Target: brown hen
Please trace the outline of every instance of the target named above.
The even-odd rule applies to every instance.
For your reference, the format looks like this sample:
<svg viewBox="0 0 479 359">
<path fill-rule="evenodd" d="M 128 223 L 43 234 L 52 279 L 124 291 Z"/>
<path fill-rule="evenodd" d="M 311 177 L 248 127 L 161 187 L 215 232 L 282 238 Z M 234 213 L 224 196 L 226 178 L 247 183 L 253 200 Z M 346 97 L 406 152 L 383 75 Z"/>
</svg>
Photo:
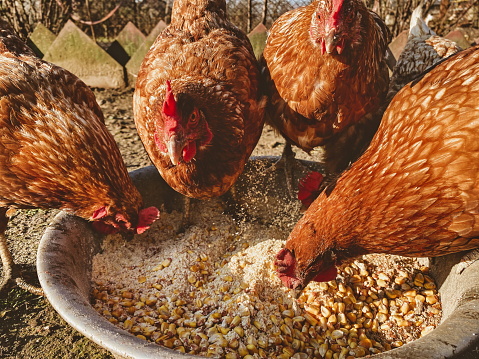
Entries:
<svg viewBox="0 0 479 359">
<path fill-rule="evenodd" d="M 312 204 L 290 234 L 285 246 L 278 254 L 276 264 L 283 283 L 290 288 L 302 289 L 311 281 L 328 281 L 336 276 L 336 266 L 347 260 L 366 253 L 387 253 L 405 256 L 438 256 L 479 247 L 479 123 L 479 46 L 458 53 L 438 64 L 420 78 L 405 86 L 393 99 L 385 113 L 381 124 L 368 149 L 339 179 L 330 194 L 323 192 Z"/>
<path fill-rule="evenodd" d="M 259 69 L 250 43 L 246 35 L 227 20 L 225 0 L 176 0 L 173 5 L 171 23 L 158 37 L 146 56 L 139 70 L 134 97 L 135 122 L 142 141 L 152 161 L 168 184 L 177 191 L 191 198 L 206 199 L 224 194 L 234 183 L 243 170 L 246 162 L 258 141 L 263 127 L 265 99 L 259 91 Z"/>
<path fill-rule="evenodd" d="M 461 50 L 457 43 L 437 35 L 430 29 L 422 18 L 422 7 L 420 4 L 413 12 L 411 18 L 408 40 L 393 69 L 386 98 L 374 114 L 371 123 L 379 124 L 384 112 L 392 99 L 399 90 L 405 85 L 418 77 L 428 68 L 445 58 Z M 298 200 L 299 198 L 306 209 L 319 194 L 324 186 L 324 183 L 311 181 L 307 177 L 299 182 Z M 333 182 L 336 178 L 328 181 Z"/>
<path fill-rule="evenodd" d="M 93 222 L 94 227 L 104 233 L 112 233 L 120 230 L 141 233 L 158 217 L 158 210 L 153 207 L 142 209 L 142 198 L 130 178 L 116 143 L 104 124 L 103 115 L 91 90 L 73 74 L 59 67 L 36 58 L 32 51 L 16 36 L 6 23 L 0 19 L 0 253 L 3 264 L 4 277 L 0 289 L 4 287 L 13 277 L 18 282 L 23 283 L 13 262 L 4 234 L 8 219 L 7 208 L 55 208 L 63 210 Z"/>
<path fill-rule="evenodd" d="M 264 75 L 268 84 L 270 101 L 265 120 L 281 133 L 287 141 L 284 155 L 290 150 L 289 145 L 294 144 L 308 153 L 318 146 L 324 146 L 324 159 L 327 171 L 334 173 L 341 171 L 356 158 L 369 142 L 377 128 L 377 123 L 372 123 L 370 114 L 376 111 L 385 98 L 388 87 L 389 77 L 386 56 L 390 35 L 388 28 L 374 12 L 368 10 L 362 0 L 321 0 L 285 13 L 275 21 L 270 30 L 261 62 L 264 67 Z"/>
</svg>

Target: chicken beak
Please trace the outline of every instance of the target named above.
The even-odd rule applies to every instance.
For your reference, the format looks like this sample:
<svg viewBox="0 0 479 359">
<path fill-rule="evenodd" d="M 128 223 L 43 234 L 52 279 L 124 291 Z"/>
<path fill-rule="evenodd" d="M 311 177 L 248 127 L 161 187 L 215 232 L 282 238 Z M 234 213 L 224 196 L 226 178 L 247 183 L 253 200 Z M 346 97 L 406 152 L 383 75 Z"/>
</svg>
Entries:
<svg viewBox="0 0 479 359">
<path fill-rule="evenodd" d="M 336 45 L 339 39 L 339 36 L 336 35 L 336 29 L 332 28 L 326 36 L 324 42 L 325 40 L 325 48 L 327 53 L 329 54 L 333 53 L 336 49 Z"/>
<path fill-rule="evenodd" d="M 176 166 L 179 162 L 180 159 L 182 155 L 183 150 L 185 146 L 185 142 L 182 138 L 181 140 L 178 135 L 172 135 L 166 143 L 166 145 L 171 162 Z"/>
</svg>

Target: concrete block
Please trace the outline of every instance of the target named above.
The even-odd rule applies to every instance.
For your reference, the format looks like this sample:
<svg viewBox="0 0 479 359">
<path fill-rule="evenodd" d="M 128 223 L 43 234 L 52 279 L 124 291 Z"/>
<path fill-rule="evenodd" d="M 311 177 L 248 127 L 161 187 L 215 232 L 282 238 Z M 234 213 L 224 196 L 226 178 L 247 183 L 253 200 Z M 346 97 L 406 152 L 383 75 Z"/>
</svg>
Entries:
<svg viewBox="0 0 479 359">
<path fill-rule="evenodd" d="M 146 37 L 132 22 L 128 22 L 126 25 L 118 35 L 116 39 L 120 45 L 124 48 L 127 54 L 131 57 L 138 49 L 142 45 L 146 38 Z"/>
<path fill-rule="evenodd" d="M 56 35 L 47 28 L 42 24 L 38 22 L 33 32 L 29 36 L 27 40 L 27 44 L 35 53 L 38 57 L 42 58 L 56 38 Z"/>
<path fill-rule="evenodd" d="M 467 49 L 471 46 L 471 42 L 467 40 L 467 39 L 464 32 L 460 29 L 455 29 L 447 34 L 445 37 L 446 38 L 453 41 L 463 49 Z"/>
<path fill-rule="evenodd" d="M 86 83 L 88 86 L 102 88 L 120 88 L 125 86 L 124 72 L 124 68 L 105 51 L 83 32 L 70 20 L 69 20 L 59 34 L 46 53 L 44 59 L 62 67 L 73 73 Z"/>
<path fill-rule="evenodd" d="M 266 43 L 267 35 L 267 31 L 268 31 L 264 24 L 260 23 L 248 34 L 248 38 L 249 38 L 253 48 L 256 58 L 259 58 L 263 51 Z"/>
<path fill-rule="evenodd" d="M 128 82 L 128 86 L 134 87 L 135 85 L 137 75 L 142 62 L 145 56 L 157 37 L 163 30 L 168 25 L 162 20 L 160 20 L 147 37 L 143 43 L 138 49 L 131 57 L 125 66 L 127 74 Z"/>
</svg>

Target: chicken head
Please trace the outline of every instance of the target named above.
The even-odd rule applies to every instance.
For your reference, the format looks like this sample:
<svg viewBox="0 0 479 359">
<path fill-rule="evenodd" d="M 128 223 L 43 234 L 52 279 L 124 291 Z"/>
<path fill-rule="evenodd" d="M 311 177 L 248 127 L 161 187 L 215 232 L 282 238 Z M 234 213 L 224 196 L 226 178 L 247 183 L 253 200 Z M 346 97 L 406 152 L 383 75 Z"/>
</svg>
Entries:
<svg viewBox="0 0 479 359">
<path fill-rule="evenodd" d="M 165 99 L 162 105 L 161 114 L 161 118 L 156 124 L 155 137 L 155 142 L 161 152 L 168 154 L 172 164 L 176 166 L 181 160 L 186 163 L 191 161 L 195 156 L 198 148 L 206 145 L 211 142 L 213 135 L 209 128 L 203 112 L 197 107 L 193 99 L 187 94 L 179 93 L 176 100 L 172 90 L 170 81 L 166 81 L 166 92 Z"/>
<path fill-rule="evenodd" d="M 289 236 L 283 249 L 280 250 L 276 256 L 275 264 L 278 275 L 286 287 L 299 291 L 303 290 L 310 281 L 323 282 L 335 279 L 337 274 L 337 267 L 350 259 L 366 253 L 354 240 L 354 220 L 355 214 L 343 212 L 342 208 L 338 207 L 337 212 L 323 211 L 322 206 L 325 201 L 334 200 L 334 190 L 330 198 L 325 190 L 311 205 L 293 229 Z M 334 226 L 340 231 L 344 230 L 346 234 L 326 230 L 330 225 Z"/>
<path fill-rule="evenodd" d="M 348 46 L 352 47 L 356 44 L 361 44 L 361 24 L 360 26 L 361 17 L 357 16 L 357 10 L 355 7 L 355 2 L 350 0 L 322 0 L 317 3 L 316 10 L 311 21 L 310 32 L 311 40 L 319 45 L 321 49 L 321 53 L 336 54 L 340 55 L 344 50 Z"/>
<path fill-rule="evenodd" d="M 296 260 L 295 253 L 286 248 L 284 248 L 277 254 L 275 263 L 279 277 L 285 286 L 291 289 L 300 290 L 304 289 L 309 282 L 314 281 L 320 282 L 333 280 L 337 274 L 336 264 L 333 251 L 329 251 L 320 256 L 315 258 L 315 260 L 309 263 L 302 263 Z"/>
</svg>

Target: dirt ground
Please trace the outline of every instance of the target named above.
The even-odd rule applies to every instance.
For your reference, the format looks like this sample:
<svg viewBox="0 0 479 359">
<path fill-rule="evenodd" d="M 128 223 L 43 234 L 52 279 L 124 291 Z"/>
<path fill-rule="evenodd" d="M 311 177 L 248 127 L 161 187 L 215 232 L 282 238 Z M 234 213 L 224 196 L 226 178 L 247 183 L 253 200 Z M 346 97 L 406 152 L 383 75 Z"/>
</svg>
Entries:
<svg viewBox="0 0 479 359">
<path fill-rule="evenodd" d="M 94 359 L 102 359 L 113 358 L 113 356 L 71 328 L 53 309 L 46 298 L 35 296 L 16 287 L 6 292 L 0 294 L 0 358 L 11 359 L 15 358 L 36 359 L 79 359 L 83 358 Z M 94 90 L 98 101 L 104 112 L 107 126 L 116 139 L 129 171 L 146 166 L 151 164 L 138 137 L 134 124 L 132 112 L 132 90 Z M 58 212 L 57 210 L 17 210 L 11 219 L 6 234 L 16 263 L 20 264 L 24 271 L 24 276 L 33 284 L 38 284 L 35 267 L 37 247 L 44 229 Z M 253 155 L 280 155 L 283 148 L 284 140 L 273 132 L 270 127 L 266 127 Z M 297 158 L 312 159 L 306 153 L 298 151 Z"/>
</svg>

